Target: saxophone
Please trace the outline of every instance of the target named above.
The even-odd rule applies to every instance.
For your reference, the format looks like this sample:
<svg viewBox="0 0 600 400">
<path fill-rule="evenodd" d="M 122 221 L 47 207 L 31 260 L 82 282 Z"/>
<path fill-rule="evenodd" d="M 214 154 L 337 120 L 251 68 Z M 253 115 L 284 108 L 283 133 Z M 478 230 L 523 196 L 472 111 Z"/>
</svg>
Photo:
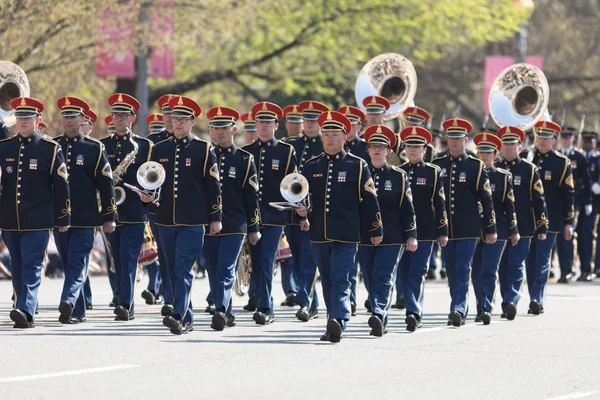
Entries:
<svg viewBox="0 0 600 400">
<path fill-rule="evenodd" d="M 129 152 L 116 168 L 112 171 L 113 177 L 113 182 L 115 186 L 115 204 L 118 206 L 124 202 L 126 197 L 126 193 L 122 186 L 116 186 L 123 181 L 123 176 L 134 162 L 139 149 L 139 145 L 131 137 L 129 140 L 133 146 L 133 150 Z"/>
</svg>

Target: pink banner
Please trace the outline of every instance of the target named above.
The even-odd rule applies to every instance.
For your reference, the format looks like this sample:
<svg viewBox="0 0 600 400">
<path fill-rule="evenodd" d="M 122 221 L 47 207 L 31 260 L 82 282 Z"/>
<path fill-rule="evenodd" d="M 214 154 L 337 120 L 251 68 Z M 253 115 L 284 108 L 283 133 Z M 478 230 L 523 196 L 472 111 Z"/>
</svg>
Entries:
<svg viewBox="0 0 600 400">
<path fill-rule="evenodd" d="M 150 76 L 155 77 L 172 78 L 174 73 L 174 61 L 173 52 L 171 46 L 173 39 L 175 24 L 175 19 L 172 1 L 164 1 L 152 8 L 152 30 L 154 37 L 153 42 L 157 44 L 151 47 L 150 63 L 151 67 Z"/>
<path fill-rule="evenodd" d="M 96 65 L 96 74 L 99 76 L 113 76 L 125 78 L 131 78 L 135 77 L 135 53 L 134 49 L 135 27 L 135 13 L 133 8 L 128 5 L 123 5 L 101 11 L 98 15 L 98 31 Z"/>
<path fill-rule="evenodd" d="M 485 60 L 485 80 L 483 101 L 485 110 L 489 111 L 488 99 L 491 87 L 494 81 L 504 69 L 515 63 L 515 58 L 508 56 L 487 56 Z M 526 63 L 530 64 L 537 67 L 543 71 L 544 58 L 540 56 L 532 56 L 530 57 L 526 57 Z"/>
</svg>

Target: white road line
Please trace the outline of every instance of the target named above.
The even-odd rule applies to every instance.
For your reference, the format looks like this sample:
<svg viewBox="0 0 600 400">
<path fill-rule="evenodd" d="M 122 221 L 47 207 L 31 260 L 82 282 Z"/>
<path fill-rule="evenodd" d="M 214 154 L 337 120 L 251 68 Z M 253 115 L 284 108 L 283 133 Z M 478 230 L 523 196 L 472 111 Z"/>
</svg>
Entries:
<svg viewBox="0 0 600 400">
<path fill-rule="evenodd" d="M 563 400 L 578 399 L 588 397 L 597 393 L 599 393 L 596 391 L 591 391 L 587 392 L 578 392 L 558 397 L 554 397 L 546 400 Z"/>
<path fill-rule="evenodd" d="M 20 376 L 14 377 L 0 378 L 0 383 L 20 382 L 41 379 L 55 378 L 58 377 L 79 375 L 93 373 L 127 369 L 140 367 L 140 365 L 125 365 L 119 365 L 104 367 L 92 368 L 69 371 L 65 371 L 41 374 Z"/>
</svg>

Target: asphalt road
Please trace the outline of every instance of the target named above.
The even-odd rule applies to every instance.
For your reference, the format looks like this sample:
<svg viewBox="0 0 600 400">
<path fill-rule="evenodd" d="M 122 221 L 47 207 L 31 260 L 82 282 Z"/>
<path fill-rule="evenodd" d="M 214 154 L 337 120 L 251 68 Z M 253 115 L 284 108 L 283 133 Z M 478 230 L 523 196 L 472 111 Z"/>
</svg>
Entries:
<svg viewBox="0 0 600 400">
<path fill-rule="evenodd" d="M 195 331 L 183 336 L 173 336 L 161 323 L 159 306 L 146 306 L 139 295 L 146 283 L 145 278 L 138 285 L 136 320 L 116 323 L 108 306 L 111 296 L 107 277 L 93 277 L 92 282 L 94 306 L 85 324 L 64 326 L 58 323 L 58 303 L 63 280 L 44 280 L 40 292 L 40 311 L 35 329 L 25 331 L 13 329 L 9 319 L 11 286 L 9 281 L 0 281 L 0 339 L 2 346 L 0 369 L 0 399 L 213 399 L 227 396 L 246 399 L 401 399 L 600 399 L 600 283 L 560 285 L 550 284 L 547 292 L 546 313 L 537 317 L 526 315 L 528 298 L 526 292 L 515 321 L 500 320 L 496 312 L 490 326 L 473 323 L 473 315 L 463 328 L 446 327 L 449 297 L 445 281 L 429 282 L 426 289 L 424 327 L 415 333 L 405 332 L 403 311 L 393 310 L 389 327 L 391 332 L 382 338 L 369 337 L 368 313 L 360 306 L 358 316 L 352 319 L 340 344 L 320 343 L 319 338 L 325 330 L 324 306 L 320 318 L 303 324 L 294 318 L 295 308 L 276 307 L 276 323 L 266 327 L 255 325 L 250 314 L 241 310 L 247 298 L 234 298 L 238 325 L 220 332 L 210 330 L 210 316 L 200 311 L 196 313 Z M 196 281 L 193 298 L 197 308 L 204 308 L 209 283 L 202 279 Z M 276 305 L 285 298 L 276 276 Z M 365 291 L 361 285 L 360 297 L 364 303 Z"/>
</svg>

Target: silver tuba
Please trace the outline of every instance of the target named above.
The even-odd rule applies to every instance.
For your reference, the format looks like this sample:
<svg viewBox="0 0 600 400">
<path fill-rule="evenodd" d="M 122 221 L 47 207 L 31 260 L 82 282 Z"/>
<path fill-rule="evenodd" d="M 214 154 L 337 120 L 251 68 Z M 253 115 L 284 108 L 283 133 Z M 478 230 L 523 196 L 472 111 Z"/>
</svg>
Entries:
<svg viewBox="0 0 600 400">
<path fill-rule="evenodd" d="M 532 65 L 524 63 L 520 63 L 509 66 L 500 73 L 492 85 L 488 99 L 490 114 L 492 118 L 498 126 L 514 126 L 524 130 L 531 128 L 541 119 L 549 119 L 547 108 L 549 99 L 549 85 L 543 72 L 538 68 Z"/>
<path fill-rule="evenodd" d="M 310 200 L 303 201 L 307 198 L 309 190 L 309 185 L 307 179 L 302 175 L 298 173 L 290 173 L 283 178 L 280 184 L 280 192 L 283 198 L 287 200 L 286 202 L 270 202 L 269 205 L 280 210 L 289 210 L 301 207 L 300 203 L 307 203 L 303 204 L 306 208 L 310 208 Z"/>
<path fill-rule="evenodd" d="M 390 101 L 391 105 L 385 116 L 386 121 L 400 116 L 405 109 L 413 104 L 417 88 L 417 75 L 413 64 L 405 57 L 399 54 L 393 53 L 384 53 L 375 57 L 365 64 L 358 75 L 355 85 L 355 93 L 356 101 L 360 108 L 364 111 L 363 100 L 367 97 L 377 95 L 384 97 Z"/>
<path fill-rule="evenodd" d="M 10 103 L 13 99 L 21 97 L 29 97 L 30 93 L 30 87 L 28 79 L 24 71 L 17 65 L 9 61 L 0 61 L 0 120 L 1 118 L 8 127 L 13 126 L 17 121 Z"/>
<path fill-rule="evenodd" d="M 161 191 L 161 187 L 167 177 L 163 166 L 157 162 L 153 161 L 147 161 L 138 168 L 136 176 L 139 184 L 144 190 L 142 190 L 125 182 L 123 185 L 133 191 L 139 194 L 143 194 L 154 198 L 153 203 L 158 206 Z"/>
</svg>

